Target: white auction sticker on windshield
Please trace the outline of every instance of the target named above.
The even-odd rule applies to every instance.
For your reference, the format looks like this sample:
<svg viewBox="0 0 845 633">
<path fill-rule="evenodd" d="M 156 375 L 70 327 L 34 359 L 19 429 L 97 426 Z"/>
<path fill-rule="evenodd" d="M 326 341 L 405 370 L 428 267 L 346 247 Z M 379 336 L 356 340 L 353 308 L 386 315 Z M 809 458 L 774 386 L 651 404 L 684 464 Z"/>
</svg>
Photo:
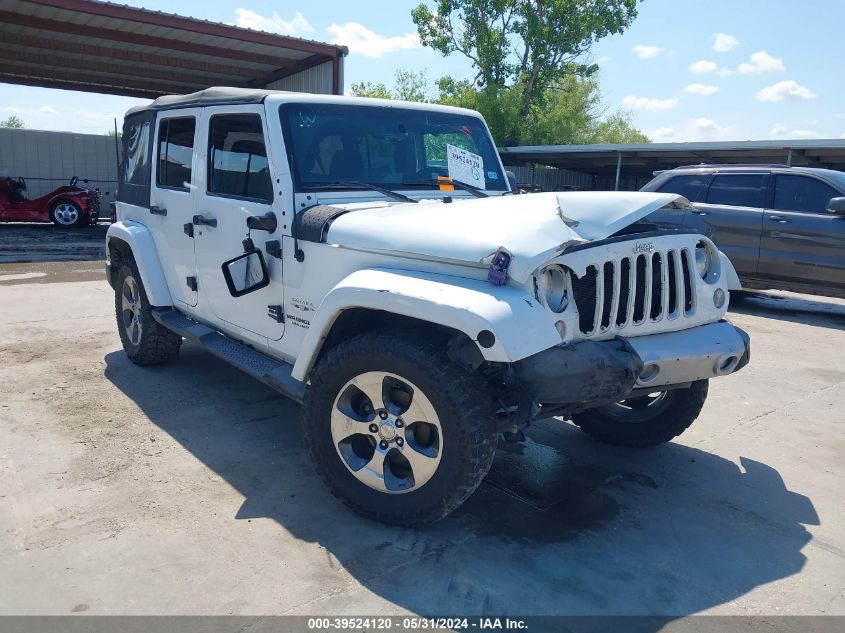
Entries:
<svg viewBox="0 0 845 633">
<path fill-rule="evenodd" d="M 482 157 L 476 154 L 450 144 L 446 144 L 448 173 L 449 177 L 456 181 L 462 182 L 482 189 L 486 189 L 486 183 L 484 174 Z"/>
</svg>

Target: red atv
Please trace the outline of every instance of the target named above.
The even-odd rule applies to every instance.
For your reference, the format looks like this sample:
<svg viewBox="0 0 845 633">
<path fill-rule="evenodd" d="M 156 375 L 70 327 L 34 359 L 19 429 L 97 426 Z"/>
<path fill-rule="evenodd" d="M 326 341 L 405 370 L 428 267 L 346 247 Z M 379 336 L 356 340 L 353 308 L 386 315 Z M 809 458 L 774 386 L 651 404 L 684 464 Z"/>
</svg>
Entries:
<svg viewBox="0 0 845 633">
<path fill-rule="evenodd" d="M 77 186 L 78 177 L 74 176 L 67 185 L 61 186 L 48 194 L 32 200 L 26 198 L 27 185 L 23 177 L 17 178 L 0 177 L 0 221 L 52 222 L 61 227 L 76 227 L 96 224 L 99 217 L 100 205 L 100 193 L 95 190 Z"/>
</svg>

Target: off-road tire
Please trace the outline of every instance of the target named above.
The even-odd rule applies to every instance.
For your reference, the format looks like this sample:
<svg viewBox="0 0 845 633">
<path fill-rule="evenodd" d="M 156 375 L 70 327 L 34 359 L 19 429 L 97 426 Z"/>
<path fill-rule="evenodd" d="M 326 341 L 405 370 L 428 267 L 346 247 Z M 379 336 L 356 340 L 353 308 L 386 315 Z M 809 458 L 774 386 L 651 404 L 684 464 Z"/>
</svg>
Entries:
<svg viewBox="0 0 845 633">
<path fill-rule="evenodd" d="M 640 448 L 654 446 L 670 441 L 685 431 L 697 418 L 707 397 L 708 389 L 708 380 L 695 381 L 689 388 L 667 391 L 666 395 L 670 400 L 650 419 L 638 422 L 622 422 L 606 413 L 606 407 L 591 409 L 572 415 L 572 421 L 590 436 L 604 443 L 619 446 Z"/>
<path fill-rule="evenodd" d="M 124 349 L 129 359 L 137 365 L 153 365 L 169 362 L 178 356 L 182 342 L 182 337 L 172 332 L 156 322 L 152 315 L 152 311 L 135 261 L 131 257 L 123 259 L 117 273 L 115 285 L 115 310 L 118 332 Z M 140 340 L 134 344 L 124 326 L 122 296 L 124 284 L 129 276 L 136 282 L 140 303 L 138 319 L 140 323 Z"/>
<path fill-rule="evenodd" d="M 497 440 L 493 400 L 486 384 L 478 375 L 451 362 L 446 355 L 445 346 L 426 339 L 426 332 L 411 330 L 388 330 L 363 333 L 333 347 L 317 364 L 311 374 L 304 400 L 304 438 L 315 468 L 333 494 L 360 515 L 392 525 L 411 526 L 440 520 L 454 510 L 474 492 L 491 467 Z M 380 492 L 359 481 L 348 469 L 339 456 L 330 430 L 330 416 L 340 390 L 354 377 L 372 371 L 391 373 L 410 381 L 422 391 L 434 407 L 440 422 L 443 436 L 440 463 L 429 481 L 418 489 L 399 494 Z"/>
</svg>

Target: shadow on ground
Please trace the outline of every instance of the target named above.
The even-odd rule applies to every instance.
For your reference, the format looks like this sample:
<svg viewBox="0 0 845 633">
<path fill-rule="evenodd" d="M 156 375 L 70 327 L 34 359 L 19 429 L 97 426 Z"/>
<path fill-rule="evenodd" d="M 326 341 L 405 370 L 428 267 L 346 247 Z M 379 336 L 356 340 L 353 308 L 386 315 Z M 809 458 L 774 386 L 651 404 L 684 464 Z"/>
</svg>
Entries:
<svg viewBox="0 0 845 633">
<path fill-rule="evenodd" d="M 181 360 L 166 367 L 141 369 L 131 364 L 121 351 L 106 355 L 106 377 L 140 406 L 148 418 L 246 497 L 234 520 L 268 517 L 299 539 L 320 544 L 364 587 L 400 607 L 423 614 L 531 615 L 552 614 L 638 614 L 679 616 L 718 606 L 762 585 L 798 573 L 806 562 L 801 550 L 812 537 L 802 524 L 819 524 L 811 500 L 788 490 L 776 469 L 750 458 L 742 458 L 742 467 L 717 456 L 675 443 L 648 451 L 631 451 L 598 445 L 570 426 L 550 419 L 536 426 L 525 444 L 500 448 L 493 469 L 483 484 L 456 514 L 435 525 L 419 529 L 389 528 L 357 517 L 332 497 L 312 470 L 300 437 L 301 408 L 194 346 L 186 344 Z M 331 611 L 331 605 L 314 602 L 313 609 Z"/>
<path fill-rule="evenodd" d="M 730 312 L 820 327 L 845 330 L 845 305 L 835 299 L 820 298 L 815 299 L 807 295 L 778 294 L 765 292 L 743 291 L 741 294 L 731 294 Z"/>
<path fill-rule="evenodd" d="M 0 263 L 103 260 L 105 256 L 104 248 L 106 233 L 109 225 L 100 223 L 96 226 L 73 228 L 62 228 L 52 224 L 22 223 L 0 223 Z"/>
</svg>

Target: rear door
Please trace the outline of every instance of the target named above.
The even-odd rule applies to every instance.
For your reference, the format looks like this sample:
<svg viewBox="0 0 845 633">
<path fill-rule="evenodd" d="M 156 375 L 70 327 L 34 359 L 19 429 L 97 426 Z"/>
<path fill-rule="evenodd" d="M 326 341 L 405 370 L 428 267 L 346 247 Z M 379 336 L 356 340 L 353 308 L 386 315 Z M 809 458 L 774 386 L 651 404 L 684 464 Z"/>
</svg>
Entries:
<svg viewBox="0 0 845 633">
<path fill-rule="evenodd" d="M 695 203 L 695 210 L 688 214 L 687 226 L 709 236 L 728 257 L 740 275 L 754 275 L 757 270 L 760 250 L 763 208 L 766 202 L 769 173 L 716 173 L 712 178 L 703 202 Z"/>
<path fill-rule="evenodd" d="M 279 221 L 275 231 L 248 230 L 247 219 L 252 216 L 263 216 L 274 211 L 273 169 L 268 158 L 263 106 L 243 105 L 236 110 L 231 107 L 205 108 L 203 120 L 203 165 L 202 182 L 197 188 L 194 228 L 200 293 L 222 329 L 251 340 L 257 335 L 272 341 L 280 339 L 284 333 L 282 261 L 264 252 L 270 283 L 266 287 L 239 297 L 231 296 L 223 274 L 222 263 L 245 253 L 244 239 L 250 238 L 257 249 L 264 251 L 267 241 L 282 239 L 283 222 Z"/>
<path fill-rule="evenodd" d="M 187 109 L 159 115 L 153 167 L 149 216 L 144 220 L 153 235 L 171 295 L 175 301 L 189 307 L 197 306 L 198 299 L 194 282 L 196 275 L 194 241 L 184 230 L 185 224 L 190 224 L 194 213 L 193 187 L 195 171 L 195 146 L 199 109 Z"/>
<path fill-rule="evenodd" d="M 688 174 L 672 176 L 655 190 L 666 193 L 675 193 L 683 196 L 692 203 L 703 201 L 710 181 L 712 177 L 710 174 Z M 663 228 L 675 229 L 697 224 L 694 211 L 687 209 L 668 209 L 664 208 L 649 215 L 648 220 Z"/>
<path fill-rule="evenodd" d="M 773 202 L 764 214 L 761 252 L 758 276 L 766 278 L 778 278 L 805 284 L 836 288 L 840 291 L 845 290 L 845 218 L 826 211 L 830 198 L 844 195 L 822 180 L 809 175 L 787 174 L 780 173 L 775 175 Z"/>
</svg>

